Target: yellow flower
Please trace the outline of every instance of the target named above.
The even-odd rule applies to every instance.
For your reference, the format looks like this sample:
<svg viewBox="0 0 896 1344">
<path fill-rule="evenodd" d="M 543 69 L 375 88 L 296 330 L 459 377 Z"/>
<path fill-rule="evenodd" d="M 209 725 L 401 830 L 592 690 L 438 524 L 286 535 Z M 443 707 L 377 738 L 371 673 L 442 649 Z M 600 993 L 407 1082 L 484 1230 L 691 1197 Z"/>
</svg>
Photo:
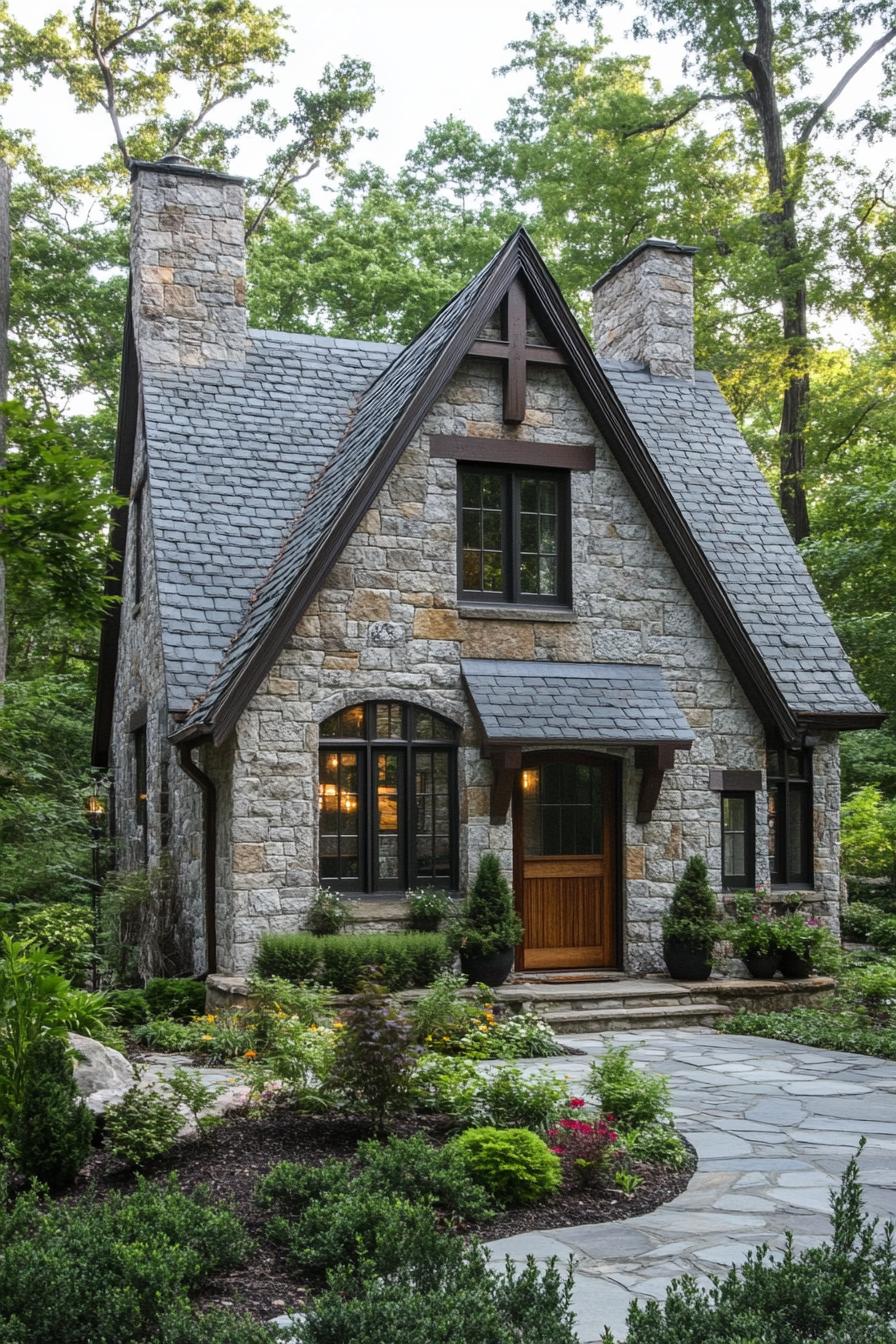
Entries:
<svg viewBox="0 0 896 1344">
<path fill-rule="evenodd" d="M 310 1032 L 317 1032 L 319 1029 L 317 1025 L 315 1024 L 311 1024 L 309 1028 Z"/>
<path fill-rule="evenodd" d="M 211 1041 L 214 1037 L 210 1034 L 204 1034 L 200 1037 L 202 1041 Z"/>
<path fill-rule="evenodd" d="M 487 1033 L 488 1028 L 484 1025 L 482 1025 L 477 1029 L 482 1033 Z"/>
<path fill-rule="evenodd" d="M 425 1037 L 426 1042 L 431 1042 L 433 1038 L 432 1034 L 430 1034 Z"/>
<path fill-rule="evenodd" d="M 343 1029 L 344 1027 L 344 1023 L 338 1019 L 333 1021 L 332 1025 L 334 1030 Z"/>
<path fill-rule="evenodd" d="M 257 1056 L 257 1052 L 252 1049 L 248 1049 L 243 1052 L 243 1057 L 247 1059 L 255 1059 Z"/>
<path fill-rule="evenodd" d="M 450 1043 L 450 1037 L 446 1035 L 443 1035 L 442 1040 L 443 1042 Z"/>
</svg>

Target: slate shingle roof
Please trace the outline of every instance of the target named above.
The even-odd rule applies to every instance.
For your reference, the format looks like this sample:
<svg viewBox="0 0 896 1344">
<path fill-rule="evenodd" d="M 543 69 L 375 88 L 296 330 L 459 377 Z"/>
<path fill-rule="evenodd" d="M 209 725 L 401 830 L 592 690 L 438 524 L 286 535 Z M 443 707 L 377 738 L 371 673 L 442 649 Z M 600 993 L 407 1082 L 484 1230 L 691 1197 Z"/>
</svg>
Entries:
<svg viewBox="0 0 896 1344">
<path fill-rule="evenodd" d="M 670 488 L 694 535 L 729 597 L 743 625 L 790 706 L 797 713 L 872 713 L 876 708 L 859 687 L 843 649 L 775 501 L 712 374 L 698 371 L 694 383 L 670 377 L 654 377 L 638 364 L 602 362 L 604 370 Z"/>
<path fill-rule="evenodd" d="M 606 664 L 462 659 L 460 668 L 488 743 L 535 743 L 554 744 L 574 742 L 610 745 L 646 745 L 658 743 L 690 745 L 694 736 L 658 665 Z"/>
<path fill-rule="evenodd" d="M 246 368 L 144 373 L 143 384 L 155 550 L 170 710 L 185 710 L 206 690 L 243 620 L 251 594 L 268 572 L 299 506 L 343 436 L 354 400 L 401 350 L 401 346 L 252 331 Z"/>
</svg>

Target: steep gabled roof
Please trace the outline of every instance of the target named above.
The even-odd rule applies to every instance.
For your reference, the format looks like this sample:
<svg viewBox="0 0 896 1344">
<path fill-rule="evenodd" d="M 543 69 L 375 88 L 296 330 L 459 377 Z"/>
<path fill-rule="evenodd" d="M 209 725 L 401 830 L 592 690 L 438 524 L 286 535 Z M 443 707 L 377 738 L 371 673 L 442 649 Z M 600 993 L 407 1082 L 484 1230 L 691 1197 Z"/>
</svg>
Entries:
<svg viewBox="0 0 896 1344">
<path fill-rule="evenodd" d="M 707 425 L 689 423 L 676 440 L 655 417 L 669 410 L 661 400 L 697 403 L 707 384 L 643 376 L 650 388 L 670 389 L 641 400 L 642 412 L 633 417 L 612 379 L 601 367 L 530 237 L 520 228 L 484 268 L 385 369 L 363 395 L 340 442 L 301 507 L 277 557 L 251 599 L 244 618 L 208 688 L 175 736 L 179 739 L 211 735 L 217 743 L 226 738 L 413 435 L 513 281 L 519 277 L 527 288 L 530 305 L 548 340 L 564 351 L 570 376 L 762 720 L 789 740 L 797 737 L 800 716 L 831 716 L 843 725 L 879 722 L 879 711 L 861 692 L 771 496 L 713 383 L 710 417 L 716 424 L 709 445 L 696 442 Z M 813 626 L 810 691 L 799 686 L 799 657 L 789 658 L 787 639 L 803 639 L 808 625 Z M 770 570 L 741 569 L 743 543 L 750 538 L 750 560 L 761 564 L 767 539 Z M 732 502 L 726 511 L 712 495 L 713 481 L 724 493 L 726 472 Z M 801 613 L 801 625 L 791 634 L 778 611 Z"/>
</svg>

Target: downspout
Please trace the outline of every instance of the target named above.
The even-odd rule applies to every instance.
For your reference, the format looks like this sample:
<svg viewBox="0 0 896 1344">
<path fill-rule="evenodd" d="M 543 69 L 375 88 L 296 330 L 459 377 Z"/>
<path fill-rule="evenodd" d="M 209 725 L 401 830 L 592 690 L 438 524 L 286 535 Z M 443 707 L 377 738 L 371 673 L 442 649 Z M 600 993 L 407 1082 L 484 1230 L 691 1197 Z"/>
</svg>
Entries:
<svg viewBox="0 0 896 1344">
<path fill-rule="evenodd" d="M 192 752 L 200 743 L 195 740 L 178 744 L 178 754 L 179 764 L 185 772 L 199 787 L 202 797 L 203 825 L 203 872 L 206 957 L 206 975 L 216 974 L 217 967 L 216 884 L 217 796 L 214 782 L 193 759 Z"/>
</svg>

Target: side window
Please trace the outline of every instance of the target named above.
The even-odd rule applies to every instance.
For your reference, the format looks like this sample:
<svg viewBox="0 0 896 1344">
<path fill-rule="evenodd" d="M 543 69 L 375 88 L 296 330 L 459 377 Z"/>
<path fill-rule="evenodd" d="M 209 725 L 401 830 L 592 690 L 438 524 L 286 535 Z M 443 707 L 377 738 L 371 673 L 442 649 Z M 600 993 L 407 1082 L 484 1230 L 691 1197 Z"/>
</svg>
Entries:
<svg viewBox="0 0 896 1344">
<path fill-rule="evenodd" d="M 773 748 L 768 751 L 767 761 L 769 862 L 772 884 L 778 886 L 808 886 L 813 882 L 812 822 L 812 756 L 809 750 L 797 751 Z"/>
<path fill-rule="evenodd" d="M 458 474 L 459 592 L 460 600 L 536 604 L 567 604 L 571 599 L 570 537 L 570 472 L 462 465 Z"/>
<path fill-rule="evenodd" d="M 148 862 L 149 847 L 147 798 L 148 794 L 147 767 L 147 737 L 145 724 L 133 730 L 134 790 L 134 810 L 136 825 L 140 828 L 142 837 L 142 854 L 144 865 Z"/>
<path fill-rule="evenodd" d="M 755 888 L 755 795 L 751 792 L 729 792 L 721 793 L 722 847 L 722 877 L 724 889 Z"/>
</svg>

